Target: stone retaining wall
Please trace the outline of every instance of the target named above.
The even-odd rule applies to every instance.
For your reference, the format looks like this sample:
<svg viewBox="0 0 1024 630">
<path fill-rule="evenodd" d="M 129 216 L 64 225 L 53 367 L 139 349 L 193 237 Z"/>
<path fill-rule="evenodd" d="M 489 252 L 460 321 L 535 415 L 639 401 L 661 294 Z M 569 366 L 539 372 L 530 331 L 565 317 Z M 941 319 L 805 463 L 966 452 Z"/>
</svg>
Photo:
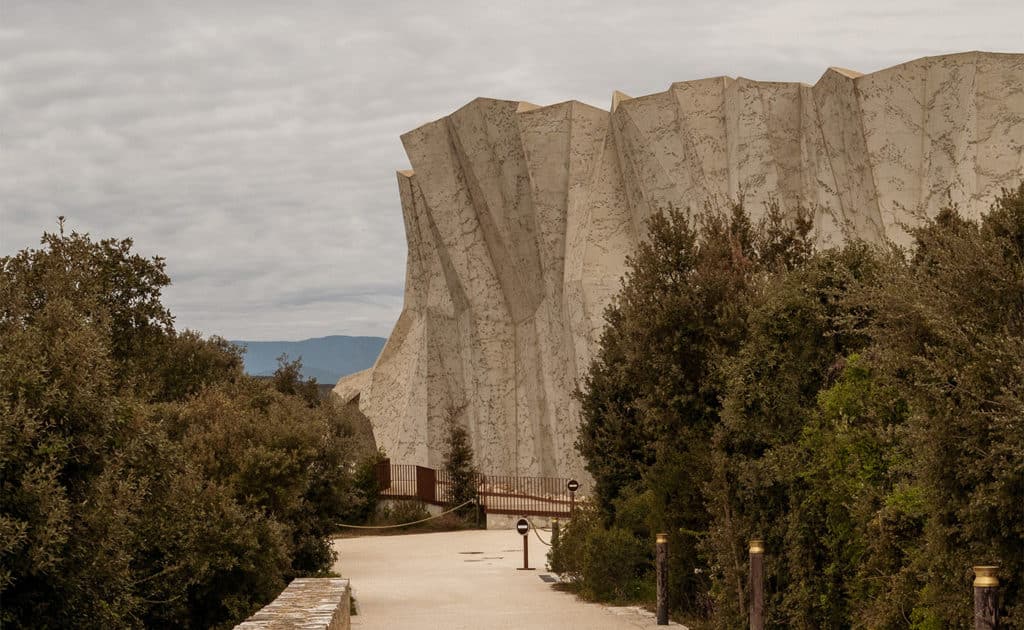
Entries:
<svg viewBox="0 0 1024 630">
<path fill-rule="evenodd" d="M 236 626 L 234 630 L 288 630 L 292 629 L 313 630 L 350 630 L 350 593 L 349 580 L 338 578 L 300 578 L 292 581 L 284 591 L 273 601 L 242 623 Z"/>
</svg>

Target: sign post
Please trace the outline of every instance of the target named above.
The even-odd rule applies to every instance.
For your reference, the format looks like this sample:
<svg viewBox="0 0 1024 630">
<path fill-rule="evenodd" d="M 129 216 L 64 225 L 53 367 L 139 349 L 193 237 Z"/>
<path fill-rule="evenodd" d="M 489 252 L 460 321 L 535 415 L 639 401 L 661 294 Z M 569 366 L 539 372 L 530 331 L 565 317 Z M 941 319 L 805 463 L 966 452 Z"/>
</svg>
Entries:
<svg viewBox="0 0 1024 630">
<path fill-rule="evenodd" d="M 569 492 L 570 500 L 570 518 L 574 516 L 575 506 L 575 492 L 579 489 L 580 485 L 578 481 L 574 479 L 572 479 L 567 482 L 567 488 Z"/>
<path fill-rule="evenodd" d="M 523 536 L 523 567 L 516 570 L 535 570 L 529 566 L 528 547 L 528 541 L 529 523 L 526 518 L 521 518 L 517 521 L 516 528 L 517 532 Z"/>
</svg>

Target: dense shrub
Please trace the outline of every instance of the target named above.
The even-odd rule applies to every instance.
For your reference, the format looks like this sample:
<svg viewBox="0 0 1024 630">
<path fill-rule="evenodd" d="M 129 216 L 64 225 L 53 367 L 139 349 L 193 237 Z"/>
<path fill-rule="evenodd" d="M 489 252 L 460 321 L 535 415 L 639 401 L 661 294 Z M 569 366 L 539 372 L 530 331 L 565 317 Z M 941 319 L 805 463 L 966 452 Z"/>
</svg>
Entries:
<svg viewBox="0 0 1024 630">
<path fill-rule="evenodd" d="M 637 513 L 648 527 L 669 531 L 673 558 L 671 603 L 675 611 L 705 617 L 718 627 L 731 628 L 746 624 L 746 543 L 752 536 L 766 539 L 767 621 L 776 627 L 969 627 L 971 564 L 994 563 L 1003 566 L 1003 622 L 1024 626 L 1024 381 L 1024 184 L 1003 194 L 988 214 L 973 222 L 950 209 L 910 230 L 915 242 L 907 249 L 852 242 L 838 250 L 811 252 L 801 218 L 789 224 L 778 213 L 752 235 L 740 208 L 726 220 L 705 218 L 701 229 L 676 213 L 651 221 L 652 240 L 632 258 L 623 290 L 610 309 L 601 348 L 581 393 L 584 414 L 578 446 L 597 482 L 598 523 L 580 527 L 569 548 L 582 559 L 588 540 L 605 541 L 611 532 L 630 531 L 650 549 L 651 532 L 637 526 Z M 645 497 L 650 510 L 626 509 L 628 497 Z M 559 559 L 558 569 L 583 573 L 582 564 Z M 593 596 L 614 597 L 606 588 L 590 588 Z"/>
<path fill-rule="evenodd" d="M 558 542 L 549 552 L 548 562 L 551 570 L 563 576 L 570 588 L 586 598 L 617 602 L 634 602 L 649 599 L 653 591 L 653 584 L 649 578 L 653 565 L 650 551 L 644 541 L 631 530 L 620 526 L 605 528 L 597 511 L 587 504 L 583 504 L 561 534 Z"/>
<path fill-rule="evenodd" d="M 412 523 L 426 519 L 430 516 L 426 504 L 421 501 L 407 500 L 397 500 L 386 504 L 381 507 L 373 522 L 379 525 L 399 525 L 408 523 Z"/>
<path fill-rule="evenodd" d="M 335 520 L 358 509 L 363 498 L 353 483 L 347 412 L 301 394 L 310 390 L 285 363 L 270 384 L 243 376 L 239 351 L 224 340 L 176 330 L 159 294 L 169 282 L 161 258 L 145 259 L 131 252 L 131 240 L 93 242 L 87 235 L 44 234 L 43 247 L 0 259 L 0 593 L 3 627 L 172 627 L 191 628 L 230 627 L 275 596 L 292 577 L 329 570 L 334 558 L 327 537 Z"/>
<path fill-rule="evenodd" d="M 704 605 L 708 576 L 697 547 L 710 523 L 702 488 L 712 465 L 708 446 L 718 419 L 724 392 L 723 361 L 739 351 L 746 334 L 746 315 L 756 282 L 770 271 L 799 265 L 810 253 L 809 234 L 811 225 L 805 212 L 798 209 L 790 221 L 776 203 L 767 206 L 764 221 L 754 227 L 741 203 L 725 214 L 709 210 L 694 218 L 676 210 L 650 218 L 648 239 L 629 260 L 623 288 L 606 312 L 607 327 L 580 394 L 583 415 L 577 446 L 595 480 L 596 498 L 606 526 L 616 523 L 616 501 L 621 495 L 651 493 L 651 526 L 670 534 L 670 590 L 673 605 L 690 609 Z"/>
</svg>

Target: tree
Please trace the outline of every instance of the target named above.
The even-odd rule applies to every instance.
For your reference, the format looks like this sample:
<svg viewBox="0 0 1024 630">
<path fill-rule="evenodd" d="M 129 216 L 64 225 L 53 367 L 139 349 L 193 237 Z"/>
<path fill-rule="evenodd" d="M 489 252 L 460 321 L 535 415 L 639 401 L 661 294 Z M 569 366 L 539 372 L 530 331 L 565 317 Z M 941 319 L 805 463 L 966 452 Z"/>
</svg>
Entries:
<svg viewBox="0 0 1024 630">
<path fill-rule="evenodd" d="M 466 407 L 449 407 L 447 415 L 447 430 L 445 446 L 444 469 L 451 483 L 450 502 L 452 506 L 459 506 L 471 500 L 473 504 L 460 508 L 459 513 L 464 517 L 478 512 L 480 472 L 474 466 L 474 456 L 468 433 L 464 426 L 458 421 Z"/>
<path fill-rule="evenodd" d="M 890 607 L 868 606 L 866 611 L 877 616 L 891 615 L 897 605 L 908 611 L 918 627 L 935 627 L 938 623 L 966 627 L 970 622 L 970 566 L 979 563 L 998 563 L 1006 576 L 1024 576 L 1024 422 L 1024 250 L 1024 183 L 1003 193 L 979 222 L 962 218 L 952 207 L 913 231 L 915 241 L 908 264 L 901 267 L 887 290 L 866 291 L 863 302 L 877 314 L 869 330 L 879 376 L 898 388 L 907 402 L 905 484 L 890 501 L 920 514 L 921 535 L 902 541 L 900 572 L 911 575 L 905 599 L 889 602 Z M 1024 590 L 1019 579 L 1009 578 L 1002 589 L 1007 625 L 1024 625 Z"/>
<path fill-rule="evenodd" d="M 311 407 L 317 407 L 321 402 L 318 385 L 316 378 L 302 379 L 302 361 L 301 357 L 291 361 L 285 352 L 277 358 L 278 366 L 271 378 L 273 388 L 284 394 L 298 396 L 304 400 Z"/>
<path fill-rule="evenodd" d="M 708 209 L 693 218 L 674 210 L 649 219 L 649 237 L 628 260 L 622 288 L 605 314 L 607 325 L 580 393 L 582 420 L 577 446 L 595 480 L 595 495 L 607 526 L 615 525 L 620 499 L 640 496 L 649 502 L 646 528 L 669 532 L 673 551 L 670 589 L 675 607 L 694 611 L 705 606 L 700 593 L 707 591 L 707 568 L 697 548 L 710 523 L 702 487 L 711 475 L 708 444 L 719 415 L 724 385 L 721 368 L 727 358 L 738 352 L 745 338 L 751 291 L 760 278 L 772 270 L 800 264 L 811 252 L 808 215 L 798 208 L 789 219 L 776 203 L 771 203 L 761 224 L 753 226 L 742 204 L 735 204 L 726 214 Z"/>
<path fill-rule="evenodd" d="M 781 627 L 858 627 L 967 628 L 971 622 L 970 565 L 991 562 L 1009 577 L 1002 590 L 1004 623 L 1024 625 L 1024 591 L 1015 576 L 1024 573 L 1024 308 L 1024 185 L 1005 191 L 979 221 L 965 219 L 952 207 L 910 230 L 915 242 L 907 249 L 851 242 L 839 249 L 812 253 L 799 221 L 777 229 L 763 226 L 746 239 L 742 219 L 703 221 L 701 230 L 675 227 L 678 216 L 652 222 L 652 243 L 639 250 L 619 297 L 609 311 L 609 325 L 585 389 L 580 446 L 597 481 L 603 521 L 577 531 L 575 563 L 559 559 L 586 580 L 584 553 L 589 543 L 626 530 L 647 541 L 653 526 L 670 532 L 682 543 L 673 545 L 700 575 L 681 585 L 691 596 L 675 602 L 675 609 L 707 617 L 715 627 L 730 628 L 745 624 L 747 589 L 746 544 L 753 536 L 766 540 L 767 623 Z"/>
<path fill-rule="evenodd" d="M 840 482 L 836 459 L 822 458 L 822 453 L 836 454 L 836 442 L 843 433 L 820 421 L 818 407 L 822 388 L 860 363 L 843 358 L 868 344 L 867 336 L 858 330 L 857 309 L 848 304 L 847 295 L 861 285 L 880 283 L 886 266 L 873 248 L 859 242 L 841 249 L 822 252 L 797 267 L 771 274 L 753 291 L 746 338 L 740 350 L 723 363 L 722 412 L 709 443 L 713 469 L 703 488 L 713 523 L 701 545 L 711 567 L 719 627 L 732 627 L 746 618 L 746 544 L 752 537 L 764 538 L 769 549 L 788 551 L 786 555 L 774 554 L 766 565 L 766 577 L 775 587 L 767 593 L 766 608 L 771 623 L 832 627 L 845 616 L 846 595 L 833 589 L 835 582 L 822 574 L 855 570 L 856 562 L 837 562 L 833 550 L 856 551 L 844 531 L 829 532 L 831 524 L 842 531 L 851 523 L 843 511 L 857 502 L 841 492 L 848 485 Z"/>
<path fill-rule="evenodd" d="M 64 234 L 62 223 L 60 233 L 43 235 L 42 246 L 0 259 L 0 565 L 0 623 L 6 627 L 230 627 L 273 598 L 290 578 L 329 570 L 334 558 L 329 539 L 333 524 L 365 501 L 353 487 L 349 420 L 345 411 L 331 404 L 312 405 L 304 384 L 284 393 L 241 372 L 240 351 L 221 339 L 174 331 L 172 317 L 160 301 L 160 290 L 169 283 L 162 258 L 145 259 L 131 252 L 131 240 L 94 241 L 79 233 Z"/>
</svg>

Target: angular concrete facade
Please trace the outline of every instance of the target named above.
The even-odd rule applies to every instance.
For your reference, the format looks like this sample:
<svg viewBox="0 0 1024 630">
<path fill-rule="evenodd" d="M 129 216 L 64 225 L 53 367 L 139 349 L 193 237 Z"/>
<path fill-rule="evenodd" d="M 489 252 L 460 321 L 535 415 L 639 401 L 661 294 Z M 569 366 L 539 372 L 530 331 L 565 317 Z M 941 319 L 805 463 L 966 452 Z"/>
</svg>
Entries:
<svg viewBox="0 0 1024 630">
<path fill-rule="evenodd" d="M 496 474 L 586 476 L 572 446 L 578 429 L 578 407 L 571 395 L 594 354 L 603 324 L 603 311 L 619 287 L 626 257 L 644 237 L 646 218 L 667 208 L 697 209 L 743 196 L 755 219 L 772 196 L 788 208 L 800 203 L 815 210 L 815 236 L 821 247 L 836 244 L 849 235 L 906 242 L 904 227 L 954 201 L 970 216 L 983 212 L 998 192 L 1024 178 L 1024 55 L 973 52 L 918 60 L 867 75 L 830 67 L 814 86 L 720 77 L 672 84 L 668 91 L 637 98 L 614 92 L 610 112 L 574 101 L 543 107 L 520 102 L 477 99 L 452 114 L 402 136 L 413 170 L 397 173 L 408 243 L 405 308 L 373 370 L 341 380 L 336 390 L 349 401 L 358 395 L 360 408 L 373 421 L 376 439 L 395 462 L 441 465 L 447 409 L 465 406 L 461 419 L 469 428 L 480 468 Z"/>
</svg>

